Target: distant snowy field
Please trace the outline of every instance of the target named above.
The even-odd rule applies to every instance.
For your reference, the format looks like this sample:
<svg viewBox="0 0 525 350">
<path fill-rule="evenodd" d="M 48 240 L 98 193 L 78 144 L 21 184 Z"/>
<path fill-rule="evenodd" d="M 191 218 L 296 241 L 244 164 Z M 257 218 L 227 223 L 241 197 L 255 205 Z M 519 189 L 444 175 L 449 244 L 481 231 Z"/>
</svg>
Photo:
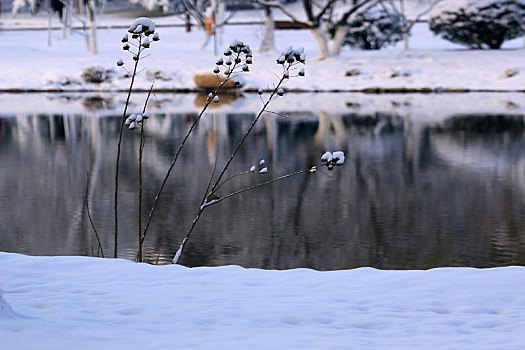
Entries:
<svg viewBox="0 0 525 350">
<path fill-rule="evenodd" d="M 0 349 L 7 349 L 185 349 L 501 349 L 525 349 L 525 295 L 522 288 L 525 283 L 525 267 L 511 267 L 487 269 L 443 268 L 424 271 L 383 271 L 370 268 L 363 268 L 346 271 L 321 272 L 304 269 L 281 271 L 246 269 L 237 266 L 188 268 L 177 265 L 156 266 L 121 260 L 80 257 L 33 257 L 0 252 Z"/>
<path fill-rule="evenodd" d="M 506 42 L 502 50 L 468 50 L 435 37 L 429 30 L 427 24 L 418 24 L 414 28 L 410 41 L 411 51 L 403 52 L 401 43 L 394 47 L 378 51 L 359 51 L 345 48 L 340 56 L 321 61 L 316 61 L 317 51 L 316 43 L 308 30 L 282 30 L 275 33 L 275 53 L 257 53 L 263 37 L 263 27 L 258 25 L 229 26 L 224 29 L 222 44 L 218 45 L 218 55 L 214 55 L 212 42 L 202 51 L 198 50 L 204 35 L 195 25 L 190 33 L 186 33 L 182 27 L 163 27 L 157 28 L 161 41 L 152 45 L 151 54 L 144 62 L 143 68 L 157 70 L 170 79 L 166 81 L 157 80 L 155 88 L 174 89 L 194 89 L 193 74 L 202 68 L 212 70 L 216 59 L 233 39 L 239 39 L 252 46 L 255 53 L 252 71 L 243 75 L 245 88 L 265 87 L 275 82 L 275 74 L 279 68 L 274 62 L 280 52 L 290 45 L 306 48 L 307 56 L 306 79 L 291 79 L 288 88 L 308 90 L 357 90 L 375 88 L 487 89 L 500 91 L 525 89 L 525 52 L 522 38 Z M 116 66 L 117 59 L 123 58 L 130 66 L 132 62 L 130 55 L 122 50 L 120 40 L 126 29 L 99 29 L 97 33 L 99 54 L 93 57 L 87 52 L 83 38 L 75 33 L 63 40 L 61 31 L 52 31 L 52 46 L 47 46 L 47 31 L 31 31 L 1 32 L 0 49 L 2 53 L 2 67 L 0 77 L 0 89 L 53 89 L 76 90 L 83 89 L 106 90 L 125 89 L 129 82 L 123 77 L 124 71 Z M 14 18 L 6 13 L 0 20 L 0 28 L 46 27 L 47 17 L 41 15 L 36 17 L 21 14 Z M 97 85 L 83 83 L 81 72 L 90 65 L 114 70 L 112 81 Z M 113 13 L 98 17 L 99 25 L 129 25 L 133 20 Z M 182 23 L 179 17 L 173 16 L 152 18 L 158 24 Z M 260 14 L 243 11 L 235 20 L 262 20 Z M 143 72 L 137 86 L 148 89 L 151 83 Z M 353 69 L 360 71 L 357 76 L 349 77 L 344 74 Z M 519 73 L 509 78 L 504 74 L 509 68 Z"/>
</svg>

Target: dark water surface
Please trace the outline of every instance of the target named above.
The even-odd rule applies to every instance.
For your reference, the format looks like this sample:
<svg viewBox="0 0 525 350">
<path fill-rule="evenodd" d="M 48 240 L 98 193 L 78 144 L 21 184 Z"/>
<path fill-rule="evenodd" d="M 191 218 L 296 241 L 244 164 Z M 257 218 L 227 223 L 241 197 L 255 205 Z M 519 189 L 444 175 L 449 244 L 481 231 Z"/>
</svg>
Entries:
<svg viewBox="0 0 525 350">
<path fill-rule="evenodd" d="M 287 173 L 312 167 L 326 150 L 343 150 L 347 156 L 345 165 L 328 174 L 301 175 L 242 195 L 209 208 L 199 223 L 180 262 L 188 266 L 237 264 L 247 267 L 282 269 L 302 267 L 326 270 L 371 266 L 386 269 L 422 269 L 441 266 L 463 266 L 484 267 L 525 264 L 525 132 L 523 115 L 505 112 L 488 114 L 452 114 L 437 121 L 416 123 L 399 113 L 361 113 L 349 109 L 338 112 L 295 112 L 292 119 L 269 116 L 260 122 L 232 165 L 231 174 L 247 170 L 263 157 L 269 167 L 269 175 L 245 175 L 231 181 L 223 190 L 222 195 Z M 88 172 L 90 177 L 89 202 L 106 256 L 113 253 L 113 173 L 120 115 L 99 117 L 87 110 L 81 113 L 0 115 L 0 251 L 42 255 L 96 255 L 97 244 L 87 218 L 85 197 Z M 159 210 L 146 240 L 146 260 L 163 263 L 170 261 L 195 215 L 216 159 L 222 165 L 254 118 L 254 113 L 224 110 L 207 115 L 183 152 L 159 205 Z M 149 208 L 181 139 L 196 111 L 169 113 L 161 109 L 148 121 L 144 163 L 144 207 Z M 137 159 L 140 133 L 124 132 L 122 161 L 119 256 L 134 260 L 137 234 Z"/>
</svg>

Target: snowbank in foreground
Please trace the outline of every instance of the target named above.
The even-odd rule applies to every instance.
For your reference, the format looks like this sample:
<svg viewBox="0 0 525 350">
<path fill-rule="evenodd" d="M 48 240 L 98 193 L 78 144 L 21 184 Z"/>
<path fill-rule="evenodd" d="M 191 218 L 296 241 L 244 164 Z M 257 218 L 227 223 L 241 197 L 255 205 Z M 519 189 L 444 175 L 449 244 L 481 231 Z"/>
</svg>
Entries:
<svg viewBox="0 0 525 350">
<path fill-rule="evenodd" d="M 478 270 L 469 268 L 444 268 L 425 271 L 384 271 L 368 268 L 345 271 L 321 272 L 304 269 L 281 271 L 246 269 L 236 266 L 191 269 L 176 265 L 154 266 L 119 260 L 78 257 L 33 257 L 0 252 L 0 285 L 5 302 L 0 311 L 9 306 L 14 310 L 0 312 L 0 349 L 136 349 L 150 348 L 167 349 L 374 349 L 523 349 L 525 345 L 525 297 L 521 288 L 525 283 L 525 267 L 510 267 Z"/>
</svg>

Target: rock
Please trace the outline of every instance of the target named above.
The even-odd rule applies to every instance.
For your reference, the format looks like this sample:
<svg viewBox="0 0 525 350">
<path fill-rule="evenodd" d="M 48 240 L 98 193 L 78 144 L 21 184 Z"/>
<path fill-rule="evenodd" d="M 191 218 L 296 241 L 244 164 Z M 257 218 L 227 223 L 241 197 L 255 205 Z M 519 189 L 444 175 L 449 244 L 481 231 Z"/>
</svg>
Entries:
<svg viewBox="0 0 525 350">
<path fill-rule="evenodd" d="M 211 71 L 205 70 L 200 70 L 195 73 L 194 77 L 194 81 L 197 87 L 205 89 L 215 89 L 219 86 L 220 82 L 226 81 L 226 77 L 223 73 L 216 74 Z M 234 88 L 234 80 L 229 80 L 224 84 L 224 88 Z"/>
</svg>

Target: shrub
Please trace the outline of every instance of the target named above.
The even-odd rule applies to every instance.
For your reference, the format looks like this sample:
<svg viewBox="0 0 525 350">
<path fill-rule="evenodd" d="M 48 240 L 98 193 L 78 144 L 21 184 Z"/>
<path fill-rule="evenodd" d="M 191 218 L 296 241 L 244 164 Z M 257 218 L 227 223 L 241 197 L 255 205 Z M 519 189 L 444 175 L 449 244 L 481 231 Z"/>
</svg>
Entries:
<svg viewBox="0 0 525 350">
<path fill-rule="evenodd" d="M 479 1 L 471 1 L 456 8 L 444 10 L 431 17 L 430 22 L 430 28 L 435 34 L 440 35 L 446 40 L 473 48 L 481 49 L 484 48 L 496 49 L 500 48 L 504 41 L 515 38 L 523 34 L 520 25 L 520 18 L 517 16 L 525 17 L 525 5 L 512 0 L 497 1 L 493 0 L 483 0 Z"/>
<path fill-rule="evenodd" d="M 388 45 L 392 45 L 402 40 L 402 27 L 400 17 L 392 10 L 383 8 L 379 6 L 375 6 L 365 11 L 358 13 L 348 24 L 348 31 L 345 38 L 345 44 L 357 49 L 366 50 L 378 50 Z M 334 29 L 330 32 L 334 35 Z"/>
</svg>

